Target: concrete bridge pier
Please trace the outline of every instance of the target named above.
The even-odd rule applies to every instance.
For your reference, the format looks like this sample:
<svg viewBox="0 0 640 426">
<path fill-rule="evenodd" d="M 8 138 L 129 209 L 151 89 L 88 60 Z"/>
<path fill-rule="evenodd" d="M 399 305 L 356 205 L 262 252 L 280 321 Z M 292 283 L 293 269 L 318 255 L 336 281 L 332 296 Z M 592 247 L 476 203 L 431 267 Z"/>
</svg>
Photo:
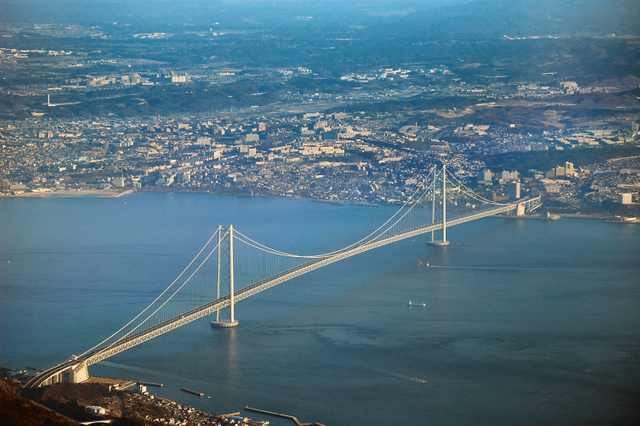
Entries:
<svg viewBox="0 0 640 426">
<path fill-rule="evenodd" d="M 62 376 L 62 382 L 79 383 L 86 382 L 89 378 L 88 368 L 86 362 L 80 362 L 82 363 L 71 366 L 67 369 L 62 371 L 61 376 Z"/>
<path fill-rule="evenodd" d="M 428 241 L 427 244 L 428 246 L 441 247 L 447 246 L 451 243 L 449 241 L 445 240 L 431 240 L 433 241 Z"/>
<path fill-rule="evenodd" d="M 236 327 L 240 324 L 238 320 L 228 321 L 220 320 L 222 321 L 212 321 L 212 323 L 211 323 L 213 327 L 222 328 L 227 328 Z"/>
<path fill-rule="evenodd" d="M 527 212 L 531 212 L 541 206 L 541 197 L 537 195 L 537 197 L 519 202 L 517 205 L 516 216 L 524 216 Z"/>
<path fill-rule="evenodd" d="M 52 375 L 39 385 L 37 386 L 47 386 L 52 384 L 64 382 L 71 383 L 81 383 L 87 381 L 89 378 L 88 368 L 86 362 L 83 361 L 77 364 L 70 365 L 70 366 Z"/>
</svg>

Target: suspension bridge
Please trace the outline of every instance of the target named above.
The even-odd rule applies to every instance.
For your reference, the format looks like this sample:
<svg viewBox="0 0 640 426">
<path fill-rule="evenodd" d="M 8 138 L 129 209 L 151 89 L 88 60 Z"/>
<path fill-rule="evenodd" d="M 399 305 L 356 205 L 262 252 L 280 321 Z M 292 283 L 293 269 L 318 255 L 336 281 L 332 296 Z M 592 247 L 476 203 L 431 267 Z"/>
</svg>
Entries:
<svg viewBox="0 0 640 426">
<path fill-rule="evenodd" d="M 133 319 L 110 336 L 82 354 L 38 374 L 27 383 L 25 388 L 34 388 L 58 382 L 82 382 L 89 378 L 87 367 L 198 319 L 215 314 L 212 326 L 231 327 L 238 325 L 235 315 L 235 303 L 275 286 L 312 271 L 361 253 L 409 238 L 431 233 L 430 245 L 447 246 L 446 228 L 487 217 L 508 213 L 522 215 L 541 206 L 541 196 L 519 199 L 506 203 L 498 203 L 480 196 L 469 189 L 443 166 L 440 170 L 433 169 L 426 180 L 388 220 L 359 240 L 338 250 L 319 254 L 292 254 L 269 247 L 251 239 L 230 226 L 226 229 L 220 226 L 190 263 L 165 290 Z M 447 218 L 447 204 L 457 206 L 452 217 Z"/>
</svg>

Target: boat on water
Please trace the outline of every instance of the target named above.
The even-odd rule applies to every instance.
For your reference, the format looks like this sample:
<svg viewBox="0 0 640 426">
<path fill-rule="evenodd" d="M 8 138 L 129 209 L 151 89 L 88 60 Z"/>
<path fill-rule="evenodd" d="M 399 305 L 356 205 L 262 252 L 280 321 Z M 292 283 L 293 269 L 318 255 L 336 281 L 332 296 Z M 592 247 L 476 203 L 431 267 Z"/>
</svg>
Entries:
<svg viewBox="0 0 640 426">
<path fill-rule="evenodd" d="M 408 306 L 419 306 L 426 307 L 426 303 L 412 303 L 410 300 L 408 303 Z"/>
</svg>

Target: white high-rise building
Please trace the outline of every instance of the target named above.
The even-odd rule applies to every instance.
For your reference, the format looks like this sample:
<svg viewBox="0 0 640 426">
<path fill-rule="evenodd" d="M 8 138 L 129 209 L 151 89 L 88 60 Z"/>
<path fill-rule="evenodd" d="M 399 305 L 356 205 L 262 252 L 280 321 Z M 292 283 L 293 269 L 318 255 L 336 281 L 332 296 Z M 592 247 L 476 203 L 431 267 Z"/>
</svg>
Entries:
<svg viewBox="0 0 640 426">
<path fill-rule="evenodd" d="M 632 202 L 632 194 L 630 193 L 623 193 L 619 195 L 619 200 L 621 204 L 631 204 Z"/>
<path fill-rule="evenodd" d="M 494 175 L 490 170 L 491 169 L 484 169 L 480 174 L 480 178 L 485 181 L 491 181 Z"/>
<path fill-rule="evenodd" d="M 520 182 L 514 181 L 515 182 L 510 182 L 508 186 L 508 193 L 509 199 L 519 199 L 521 196 L 521 186 Z"/>
</svg>

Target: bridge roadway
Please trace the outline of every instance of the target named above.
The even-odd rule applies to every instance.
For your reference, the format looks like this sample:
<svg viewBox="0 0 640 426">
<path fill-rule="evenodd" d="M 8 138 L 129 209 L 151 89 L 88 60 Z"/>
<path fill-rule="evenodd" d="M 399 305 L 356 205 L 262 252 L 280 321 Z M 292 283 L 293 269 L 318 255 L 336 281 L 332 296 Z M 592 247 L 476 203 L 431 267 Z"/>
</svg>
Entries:
<svg viewBox="0 0 640 426">
<path fill-rule="evenodd" d="M 26 384 L 24 388 L 34 388 L 62 380 L 62 373 L 83 364 L 87 366 L 94 364 L 167 332 L 217 311 L 230 306 L 230 297 L 226 296 L 215 300 L 170 319 L 138 333 L 131 335 L 109 346 L 95 350 L 75 359 L 68 360 L 37 375 Z M 263 280 L 239 290 L 234 293 L 236 303 L 237 302 L 289 280 L 333 263 L 364 252 L 405 239 L 442 229 L 444 223 L 439 222 L 418 227 L 340 251 L 330 256 L 317 259 Z M 530 205 L 540 201 L 540 197 L 533 199 L 526 200 L 456 217 L 447 221 L 447 227 L 453 226 L 483 218 L 513 211 L 517 209 L 519 204 L 526 203 Z"/>
</svg>

